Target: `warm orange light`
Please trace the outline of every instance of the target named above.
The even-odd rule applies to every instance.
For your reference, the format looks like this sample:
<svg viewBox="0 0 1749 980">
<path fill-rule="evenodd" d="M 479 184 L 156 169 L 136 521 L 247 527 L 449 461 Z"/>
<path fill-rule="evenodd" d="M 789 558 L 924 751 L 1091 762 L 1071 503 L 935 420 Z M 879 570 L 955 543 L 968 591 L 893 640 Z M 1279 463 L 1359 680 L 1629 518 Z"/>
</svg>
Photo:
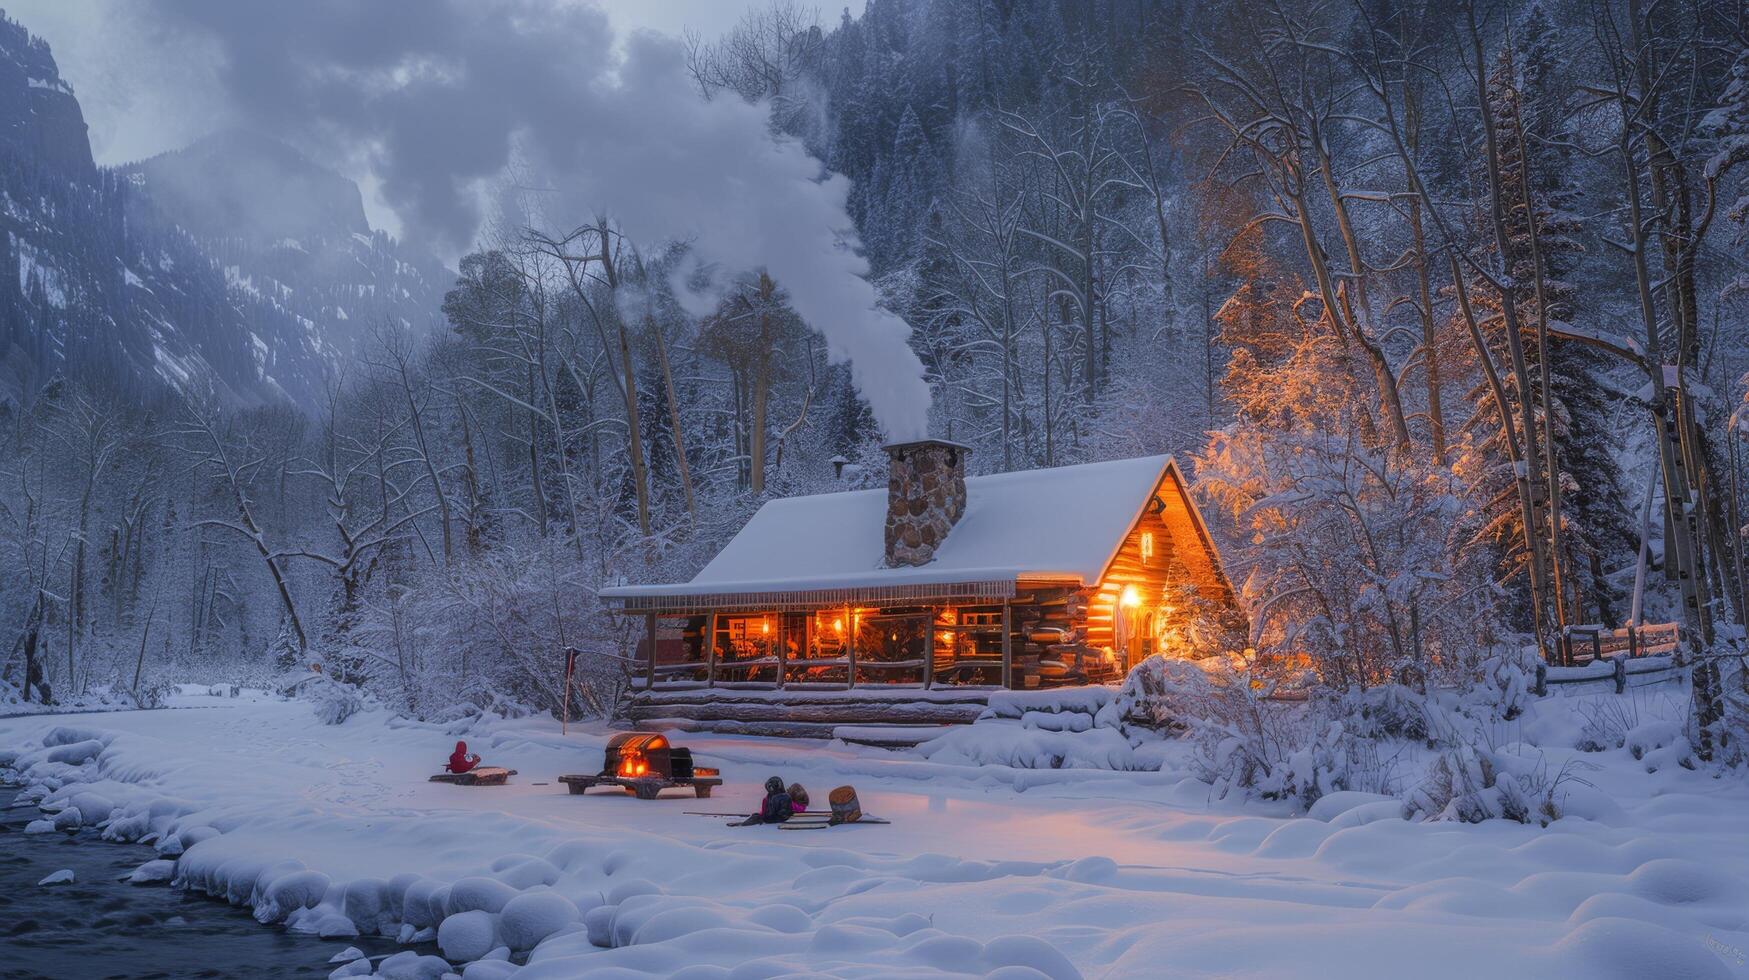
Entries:
<svg viewBox="0 0 1749 980">
<path fill-rule="evenodd" d="M 1132 607 L 1139 606 L 1141 602 L 1140 596 L 1133 585 L 1126 585 L 1123 590 L 1120 597 L 1120 604 L 1126 607 Z"/>
<path fill-rule="evenodd" d="M 761 620 L 761 630 L 762 634 L 769 635 L 771 628 L 769 620 Z"/>
<path fill-rule="evenodd" d="M 1140 550 L 1143 561 L 1148 561 L 1154 556 L 1154 537 L 1152 532 L 1144 532 L 1141 537 L 1140 542 Z"/>
<path fill-rule="evenodd" d="M 844 629 L 844 621 L 842 617 L 834 619 L 833 625 L 835 630 L 836 631 L 841 634 Z"/>
</svg>

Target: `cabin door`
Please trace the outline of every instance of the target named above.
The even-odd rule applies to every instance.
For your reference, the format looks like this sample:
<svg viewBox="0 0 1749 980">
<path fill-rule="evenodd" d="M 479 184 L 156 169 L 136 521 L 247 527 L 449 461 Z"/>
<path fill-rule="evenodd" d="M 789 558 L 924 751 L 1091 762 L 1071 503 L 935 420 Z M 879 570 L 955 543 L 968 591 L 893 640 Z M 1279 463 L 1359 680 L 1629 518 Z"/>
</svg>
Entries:
<svg viewBox="0 0 1749 980">
<path fill-rule="evenodd" d="M 1126 672 L 1155 652 L 1155 628 L 1153 612 L 1141 606 L 1119 604 L 1114 623 L 1114 637 L 1119 664 Z"/>
</svg>

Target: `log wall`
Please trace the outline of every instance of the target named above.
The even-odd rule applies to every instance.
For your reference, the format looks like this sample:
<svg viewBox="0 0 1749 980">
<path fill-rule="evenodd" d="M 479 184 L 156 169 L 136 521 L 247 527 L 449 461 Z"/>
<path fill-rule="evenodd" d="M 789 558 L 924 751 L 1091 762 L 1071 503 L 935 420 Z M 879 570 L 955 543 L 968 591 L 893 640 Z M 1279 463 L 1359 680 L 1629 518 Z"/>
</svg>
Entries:
<svg viewBox="0 0 1749 980">
<path fill-rule="evenodd" d="M 1174 473 L 1169 470 L 1153 495 L 1161 504 L 1148 506 L 1124 540 L 1099 584 L 1089 591 L 1085 630 L 1087 645 L 1099 649 L 1116 647 L 1116 621 L 1120 597 L 1126 586 L 1133 586 L 1142 601 L 1141 610 L 1151 611 L 1158 606 L 1163 590 L 1170 584 L 1167 570 L 1175 557 L 1203 596 L 1234 609 L 1237 604 L 1213 557 L 1212 544 L 1203 539 L 1203 533 L 1191 511 L 1189 500 Z M 1144 557 L 1143 539 L 1151 533 L 1153 540 L 1152 555 Z"/>
</svg>

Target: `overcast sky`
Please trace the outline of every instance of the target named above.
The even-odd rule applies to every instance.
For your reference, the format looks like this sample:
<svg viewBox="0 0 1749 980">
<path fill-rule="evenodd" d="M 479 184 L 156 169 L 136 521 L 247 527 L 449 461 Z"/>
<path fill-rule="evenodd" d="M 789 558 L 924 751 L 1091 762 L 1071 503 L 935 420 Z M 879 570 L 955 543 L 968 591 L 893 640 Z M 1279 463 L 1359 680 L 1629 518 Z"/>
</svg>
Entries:
<svg viewBox="0 0 1749 980">
<path fill-rule="evenodd" d="M 293 26 L 322 36 L 324 19 L 333 22 L 324 39 L 337 49 L 352 40 L 342 35 L 362 29 L 420 36 L 434 19 L 418 12 L 405 16 L 375 0 L 343 0 L 332 7 L 318 0 L 260 3 L 225 0 L 0 0 L 7 14 L 49 42 L 64 78 L 73 85 L 89 125 L 93 151 L 100 164 L 119 164 L 180 147 L 213 130 L 232 125 L 263 129 L 259 92 L 238 92 L 242 83 L 274 84 L 275 79 L 236 71 L 239 57 L 253 57 L 290 18 L 301 22 Z M 604 14 L 617 51 L 634 29 L 678 35 L 688 27 L 710 38 L 732 26 L 746 10 L 769 0 L 524 0 L 522 6 L 494 1 L 481 7 L 520 11 L 530 19 L 551 19 L 552 30 L 576 32 L 575 58 L 589 57 L 601 37 L 567 8 L 586 7 Z M 376 160 L 353 144 L 361 128 L 327 126 L 318 110 L 299 120 L 274 119 L 275 133 L 317 160 L 361 182 L 372 223 L 401 235 L 409 229 L 408 201 L 386 201 Z M 834 24 L 844 6 L 858 14 L 864 0 L 834 0 L 819 5 L 822 24 Z M 359 17 L 359 7 L 384 11 L 381 17 Z M 544 55 L 565 47 L 557 44 L 540 49 Z M 288 19 L 285 8 L 298 8 Z"/>
</svg>

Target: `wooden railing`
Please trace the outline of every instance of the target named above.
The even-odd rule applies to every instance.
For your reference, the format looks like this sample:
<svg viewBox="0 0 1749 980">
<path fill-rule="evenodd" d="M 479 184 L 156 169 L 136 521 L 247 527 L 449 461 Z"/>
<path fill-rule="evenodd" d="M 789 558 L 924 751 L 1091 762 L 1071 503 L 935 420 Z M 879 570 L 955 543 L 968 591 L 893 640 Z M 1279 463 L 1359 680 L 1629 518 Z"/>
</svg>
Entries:
<svg viewBox="0 0 1749 980">
<path fill-rule="evenodd" d="M 1617 694 L 1625 693 L 1629 687 L 1679 676 L 1682 669 L 1677 656 L 1681 648 L 1682 636 L 1679 623 L 1633 625 L 1613 630 L 1595 626 L 1568 627 L 1561 633 L 1558 664 L 1536 664 L 1534 691 L 1539 696 L 1547 695 L 1551 686 L 1611 684 Z"/>
<path fill-rule="evenodd" d="M 1561 665 L 1570 666 L 1624 654 L 1630 658 L 1674 654 L 1681 643 L 1680 625 L 1675 623 L 1633 625 L 1617 629 L 1608 629 L 1595 625 L 1568 626 L 1564 629 L 1560 638 Z"/>
</svg>

